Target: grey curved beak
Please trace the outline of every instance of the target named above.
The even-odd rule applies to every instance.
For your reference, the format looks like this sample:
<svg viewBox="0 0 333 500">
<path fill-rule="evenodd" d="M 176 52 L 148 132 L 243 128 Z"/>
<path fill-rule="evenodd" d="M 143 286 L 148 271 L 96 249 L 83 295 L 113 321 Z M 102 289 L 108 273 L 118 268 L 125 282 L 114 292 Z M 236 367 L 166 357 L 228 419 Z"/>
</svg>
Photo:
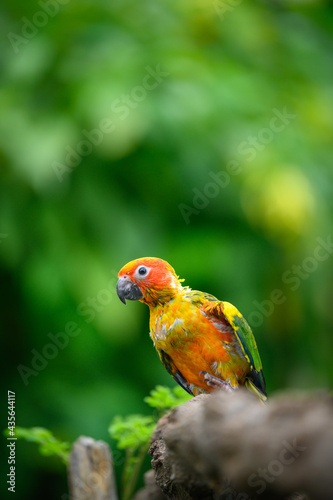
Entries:
<svg viewBox="0 0 333 500">
<path fill-rule="evenodd" d="M 117 290 L 117 294 L 120 300 L 126 305 L 126 300 L 141 300 L 144 298 L 143 294 L 138 285 L 134 283 L 128 278 L 120 277 L 118 280 L 116 290 Z"/>
</svg>

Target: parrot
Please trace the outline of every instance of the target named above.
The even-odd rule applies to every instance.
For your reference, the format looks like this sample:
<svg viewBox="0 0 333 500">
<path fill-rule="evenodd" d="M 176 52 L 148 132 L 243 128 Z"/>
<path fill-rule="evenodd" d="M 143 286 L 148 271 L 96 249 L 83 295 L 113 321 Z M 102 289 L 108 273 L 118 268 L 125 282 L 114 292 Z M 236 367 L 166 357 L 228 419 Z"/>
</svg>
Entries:
<svg viewBox="0 0 333 500">
<path fill-rule="evenodd" d="M 254 393 L 264 404 L 267 398 L 266 388 L 260 356 L 252 330 L 240 312 L 231 303 L 219 300 L 214 296 L 182 285 L 184 280 L 179 278 L 172 266 L 162 258 L 146 257 L 130 261 L 119 271 L 116 289 L 119 298 L 126 306 L 126 300 L 137 300 L 148 305 L 150 310 L 150 335 L 162 364 L 173 378 L 185 391 L 194 396 L 211 392 L 218 389 L 233 392 L 243 385 Z"/>
</svg>

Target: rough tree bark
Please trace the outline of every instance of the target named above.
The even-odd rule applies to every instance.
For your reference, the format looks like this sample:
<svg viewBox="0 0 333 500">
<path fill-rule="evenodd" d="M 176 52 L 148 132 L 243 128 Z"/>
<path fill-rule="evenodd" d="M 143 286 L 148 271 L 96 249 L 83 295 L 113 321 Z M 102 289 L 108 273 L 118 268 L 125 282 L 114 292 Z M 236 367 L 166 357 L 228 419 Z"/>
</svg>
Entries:
<svg viewBox="0 0 333 500">
<path fill-rule="evenodd" d="M 74 444 L 72 449 L 68 471 L 69 478 L 70 500 L 118 500 L 116 490 L 111 451 L 108 445 L 102 441 L 96 441 L 89 437 L 81 436 Z"/>
<path fill-rule="evenodd" d="M 221 391 L 211 395 L 199 396 L 177 408 L 159 421 L 150 450 L 157 487 L 152 482 L 148 473 L 148 487 L 137 494 L 136 500 L 156 500 L 164 497 L 175 500 L 246 500 L 258 498 L 264 500 L 296 499 L 333 500 L 333 396 L 326 394 L 307 395 L 291 394 L 281 395 L 270 399 L 268 405 L 264 406 L 246 390 L 240 390 L 232 394 Z"/>
</svg>

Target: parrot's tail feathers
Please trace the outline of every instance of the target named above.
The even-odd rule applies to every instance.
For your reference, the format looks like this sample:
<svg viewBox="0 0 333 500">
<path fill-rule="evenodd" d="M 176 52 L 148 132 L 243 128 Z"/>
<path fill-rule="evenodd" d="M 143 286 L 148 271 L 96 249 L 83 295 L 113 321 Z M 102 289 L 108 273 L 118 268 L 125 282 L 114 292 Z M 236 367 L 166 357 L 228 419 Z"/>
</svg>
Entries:
<svg viewBox="0 0 333 500">
<path fill-rule="evenodd" d="M 245 383 L 246 386 L 248 390 L 256 395 L 264 405 L 265 405 L 267 401 L 267 397 L 264 393 L 260 391 L 256 385 L 249 379 L 247 379 Z"/>
</svg>

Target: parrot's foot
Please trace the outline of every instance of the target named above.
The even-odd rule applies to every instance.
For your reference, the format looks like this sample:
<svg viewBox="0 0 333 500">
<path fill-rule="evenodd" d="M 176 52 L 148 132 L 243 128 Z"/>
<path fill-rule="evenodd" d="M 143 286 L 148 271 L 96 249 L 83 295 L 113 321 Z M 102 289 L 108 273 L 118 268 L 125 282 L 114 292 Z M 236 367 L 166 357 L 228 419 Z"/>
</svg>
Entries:
<svg viewBox="0 0 333 500">
<path fill-rule="evenodd" d="M 207 372 L 203 371 L 201 371 L 199 375 L 203 377 L 203 381 L 209 386 L 215 389 L 221 389 L 229 392 L 233 392 L 234 388 L 229 383 L 224 381 L 219 378 L 212 375 Z"/>
</svg>

